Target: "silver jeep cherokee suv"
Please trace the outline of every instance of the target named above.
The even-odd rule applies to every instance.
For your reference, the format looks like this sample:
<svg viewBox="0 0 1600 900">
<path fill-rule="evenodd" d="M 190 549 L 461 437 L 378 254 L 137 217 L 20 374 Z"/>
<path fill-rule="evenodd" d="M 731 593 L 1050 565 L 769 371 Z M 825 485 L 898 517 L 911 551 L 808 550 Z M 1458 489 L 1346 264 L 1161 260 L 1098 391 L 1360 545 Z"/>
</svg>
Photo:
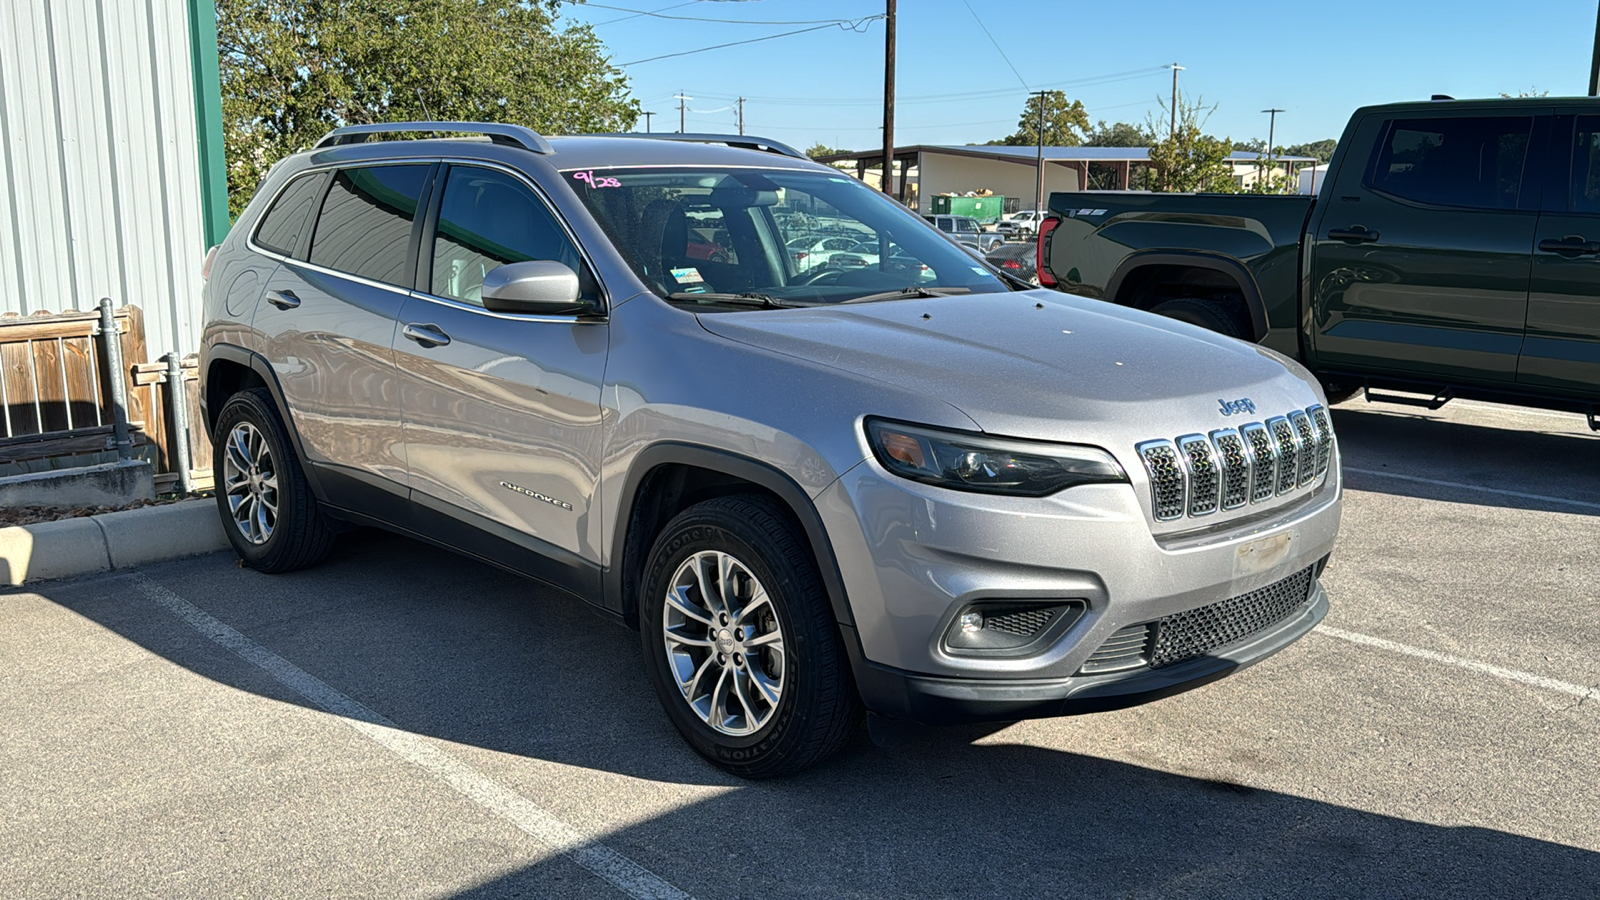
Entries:
<svg viewBox="0 0 1600 900">
<path fill-rule="evenodd" d="M 521 127 L 466 122 L 344 127 L 276 166 L 209 264 L 202 366 L 205 420 L 214 441 L 218 504 L 231 542 L 247 566 L 278 573 L 317 563 L 348 524 L 383 526 L 526 575 L 580 597 L 640 631 L 646 668 L 668 716 L 697 752 L 747 778 L 795 772 L 839 748 L 862 715 L 934 723 L 1011 720 L 1126 707 L 1204 684 L 1276 652 L 1315 626 L 1328 606 L 1318 579 L 1333 546 L 1341 510 L 1338 453 L 1321 390 L 1305 370 L 1271 351 L 1138 311 L 1007 282 L 903 207 L 852 178 L 772 142 L 733 136 L 542 136 Z M 831 234 L 878 245 L 865 266 L 803 268 L 785 249 L 794 240 Z M 451 139 L 367 140 L 406 131 L 477 135 Z"/>
</svg>

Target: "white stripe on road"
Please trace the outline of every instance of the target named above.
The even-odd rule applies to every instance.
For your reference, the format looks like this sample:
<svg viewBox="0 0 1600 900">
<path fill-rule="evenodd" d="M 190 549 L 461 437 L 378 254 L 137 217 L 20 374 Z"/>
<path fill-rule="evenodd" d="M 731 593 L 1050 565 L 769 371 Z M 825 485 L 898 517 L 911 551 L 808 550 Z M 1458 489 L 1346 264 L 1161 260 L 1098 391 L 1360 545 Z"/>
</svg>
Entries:
<svg viewBox="0 0 1600 900">
<path fill-rule="evenodd" d="M 1316 633 L 1358 644 L 1461 668 L 1471 671 L 1547 690 L 1575 696 L 1581 699 L 1600 699 L 1600 690 L 1522 671 L 1489 664 L 1457 656 L 1345 630 L 1322 624 L 1316 629 Z"/>
<path fill-rule="evenodd" d="M 660 877 L 561 820 L 419 736 L 401 729 L 398 725 L 299 668 L 145 576 L 133 575 L 144 595 L 211 640 L 260 669 L 322 709 L 338 717 L 352 729 L 410 763 L 434 775 L 470 801 L 501 816 L 532 837 L 635 898 L 693 899 Z"/>
<path fill-rule="evenodd" d="M 1466 483 L 1439 480 L 1383 471 L 1343 466 L 1342 472 L 1354 473 L 1428 484 L 1450 488 L 1467 490 L 1589 509 L 1600 510 L 1600 503 L 1501 489 L 1492 488 Z"/>
</svg>

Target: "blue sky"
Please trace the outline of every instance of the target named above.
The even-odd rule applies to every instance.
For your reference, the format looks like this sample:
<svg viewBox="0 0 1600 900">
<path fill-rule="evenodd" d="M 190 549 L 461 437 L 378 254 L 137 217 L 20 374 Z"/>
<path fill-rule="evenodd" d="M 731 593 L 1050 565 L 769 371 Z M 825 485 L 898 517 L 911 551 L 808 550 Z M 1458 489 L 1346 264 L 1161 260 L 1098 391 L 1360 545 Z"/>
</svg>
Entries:
<svg viewBox="0 0 1600 900">
<path fill-rule="evenodd" d="M 1013 132 L 1028 89 L 1060 88 L 1086 104 L 1092 120 L 1143 122 L 1171 86 L 1167 63 L 1181 63 L 1180 88 L 1216 107 L 1206 130 L 1238 140 L 1267 137 L 1267 117 L 1258 110 L 1279 107 L 1276 142 L 1283 145 L 1338 136 L 1350 112 L 1361 105 L 1448 94 L 1464 98 L 1535 89 L 1559 96 L 1586 92 L 1596 16 L 1596 0 L 1492 3 L 1481 0 L 1353 0 L 1318 5 L 1242 0 L 1223 5 L 1167 0 L 1078 2 L 1073 0 L 966 0 L 1015 67 L 1015 74 L 961 0 L 899 0 L 896 144 L 981 142 Z M 803 147 L 819 142 L 852 150 L 880 146 L 884 30 L 880 20 L 857 33 L 833 28 L 652 62 L 637 60 L 808 27 L 716 24 L 645 17 L 588 5 L 563 7 L 571 20 L 591 23 L 660 130 L 678 130 L 677 92 L 689 94 L 689 131 L 734 131 L 733 99 L 745 95 L 746 130 Z M 858 19 L 883 12 L 882 2 L 858 0 L 600 0 L 604 5 L 673 15 L 765 21 Z"/>
</svg>

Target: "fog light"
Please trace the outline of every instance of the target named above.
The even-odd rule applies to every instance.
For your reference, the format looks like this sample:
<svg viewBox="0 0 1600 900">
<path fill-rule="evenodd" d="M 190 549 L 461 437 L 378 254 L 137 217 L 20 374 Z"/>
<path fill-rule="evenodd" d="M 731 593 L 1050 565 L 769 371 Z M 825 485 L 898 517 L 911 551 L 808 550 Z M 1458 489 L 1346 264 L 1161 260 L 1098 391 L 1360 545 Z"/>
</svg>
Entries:
<svg viewBox="0 0 1600 900">
<path fill-rule="evenodd" d="M 947 651 L 959 655 L 1024 655 L 1042 650 L 1066 632 L 1084 613 L 1086 605 L 1082 600 L 1047 601 L 989 599 L 985 598 L 960 611 L 949 623 L 942 643 Z"/>
<path fill-rule="evenodd" d="M 982 630 L 984 626 L 984 619 L 981 613 L 971 612 L 961 614 L 960 621 L 960 628 L 963 634 L 973 634 Z"/>
</svg>

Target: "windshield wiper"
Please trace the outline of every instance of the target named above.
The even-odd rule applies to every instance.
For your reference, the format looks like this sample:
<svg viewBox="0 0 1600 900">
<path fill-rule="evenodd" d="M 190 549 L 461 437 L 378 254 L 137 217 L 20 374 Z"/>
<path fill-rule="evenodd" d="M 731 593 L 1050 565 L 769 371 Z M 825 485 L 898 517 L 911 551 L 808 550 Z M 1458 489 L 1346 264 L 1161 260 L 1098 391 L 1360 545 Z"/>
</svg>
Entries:
<svg viewBox="0 0 1600 900">
<path fill-rule="evenodd" d="M 919 285 L 913 285 L 898 290 L 871 294 L 842 301 L 836 305 L 841 305 L 891 299 L 926 298 L 945 297 L 957 293 L 970 293 L 970 289 L 962 288 L 951 288 L 940 290 L 936 290 Z"/>
<path fill-rule="evenodd" d="M 792 308 L 791 306 L 769 295 L 755 292 L 731 293 L 705 292 L 701 293 L 683 292 L 668 294 L 668 299 L 676 301 L 712 302 L 733 305 L 743 305 L 761 308 Z"/>
</svg>

